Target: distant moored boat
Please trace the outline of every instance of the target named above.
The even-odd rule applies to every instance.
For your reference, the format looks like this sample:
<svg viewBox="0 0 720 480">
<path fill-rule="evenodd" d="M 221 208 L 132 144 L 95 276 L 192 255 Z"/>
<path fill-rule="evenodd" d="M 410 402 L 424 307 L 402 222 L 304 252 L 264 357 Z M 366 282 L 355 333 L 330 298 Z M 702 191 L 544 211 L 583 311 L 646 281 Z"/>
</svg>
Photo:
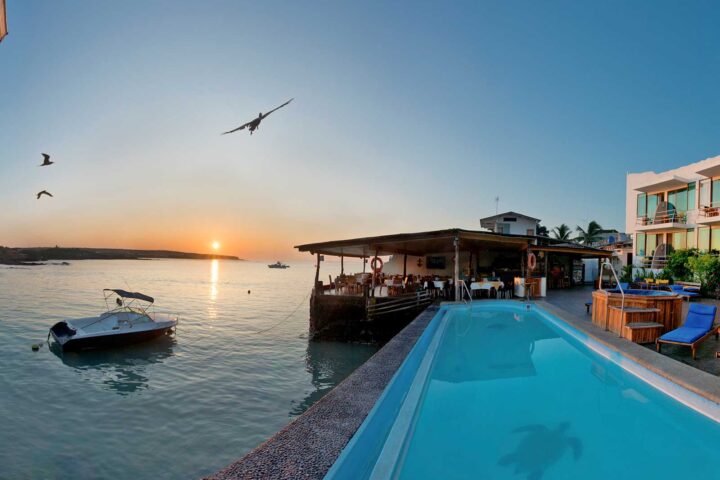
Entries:
<svg viewBox="0 0 720 480">
<path fill-rule="evenodd" d="M 279 261 L 275 262 L 277 263 L 267 265 L 270 268 L 275 268 L 284 269 L 289 268 L 289 265 L 283 263 Z"/>
</svg>

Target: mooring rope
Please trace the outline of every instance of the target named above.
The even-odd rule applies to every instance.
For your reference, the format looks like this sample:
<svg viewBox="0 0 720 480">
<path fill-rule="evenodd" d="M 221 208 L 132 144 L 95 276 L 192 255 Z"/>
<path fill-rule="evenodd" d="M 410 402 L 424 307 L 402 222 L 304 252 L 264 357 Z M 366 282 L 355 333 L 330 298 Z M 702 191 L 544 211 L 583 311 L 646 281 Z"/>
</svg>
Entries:
<svg viewBox="0 0 720 480">
<path fill-rule="evenodd" d="M 303 299 L 288 315 L 278 322 L 267 328 L 258 331 L 250 332 L 250 334 L 257 334 L 266 332 L 271 330 L 278 326 L 287 320 L 293 315 L 295 314 L 300 307 L 309 297 L 312 291 L 306 295 Z"/>
</svg>

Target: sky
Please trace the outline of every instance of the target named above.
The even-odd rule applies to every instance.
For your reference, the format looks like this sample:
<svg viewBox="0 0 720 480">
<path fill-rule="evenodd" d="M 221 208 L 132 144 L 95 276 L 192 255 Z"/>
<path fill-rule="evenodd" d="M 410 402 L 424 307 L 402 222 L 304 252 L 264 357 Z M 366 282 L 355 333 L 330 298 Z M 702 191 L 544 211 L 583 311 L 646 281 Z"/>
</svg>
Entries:
<svg viewBox="0 0 720 480">
<path fill-rule="evenodd" d="M 352 237 L 456 227 L 478 229 L 480 217 L 494 214 L 498 195 L 500 212 L 512 210 L 542 219 L 543 226 L 584 225 L 594 219 L 607 228 L 624 228 L 625 172 L 662 171 L 719 154 L 720 100 L 720 7 L 712 2 L 527 1 L 399 2 L 79 1 L 7 0 L 9 34 L 0 45 L 0 245 L 154 248 L 207 252 L 216 240 L 222 253 L 253 259 L 302 258 L 293 245 Z M 265 120 L 256 134 L 219 135 L 294 97 L 294 101 Z M 41 152 L 49 153 L 57 163 L 40 169 Z M 44 188 L 55 197 L 34 198 Z"/>
</svg>

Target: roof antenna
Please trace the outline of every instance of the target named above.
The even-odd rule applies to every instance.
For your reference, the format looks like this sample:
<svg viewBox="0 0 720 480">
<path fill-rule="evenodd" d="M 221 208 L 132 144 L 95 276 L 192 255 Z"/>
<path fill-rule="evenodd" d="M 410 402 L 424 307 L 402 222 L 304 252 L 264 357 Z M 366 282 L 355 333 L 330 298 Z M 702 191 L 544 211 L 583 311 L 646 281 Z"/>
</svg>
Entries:
<svg viewBox="0 0 720 480">
<path fill-rule="evenodd" d="M 494 200 L 496 205 L 496 216 L 498 213 L 498 209 L 500 197 L 498 196 L 496 196 Z"/>
</svg>

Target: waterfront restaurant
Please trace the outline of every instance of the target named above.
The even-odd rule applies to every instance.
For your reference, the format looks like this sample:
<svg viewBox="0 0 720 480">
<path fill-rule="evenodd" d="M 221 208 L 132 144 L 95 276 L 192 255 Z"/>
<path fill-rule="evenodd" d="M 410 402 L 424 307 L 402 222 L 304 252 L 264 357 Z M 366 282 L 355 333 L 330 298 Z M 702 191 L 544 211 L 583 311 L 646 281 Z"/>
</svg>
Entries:
<svg viewBox="0 0 720 480">
<path fill-rule="evenodd" d="M 537 236 L 506 234 L 453 228 L 426 232 L 396 234 L 316 243 L 295 246 L 299 251 L 311 253 L 317 257 L 315 281 L 317 286 L 321 284 L 320 267 L 324 256 L 335 256 L 341 259 L 341 275 L 345 275 L 343 259 L 349 257 L 364 259 L 363 265 L 370 264 L 375 257 L 391 257 L 382 267 L 381 273 L 387 276 L 447 277 L 452 283 L 473 278 L 492 277 L 508 280 L 520 288 L 527 283 L 535 283 L 534 296 L 545 296 L 546 288 L 567 288 L 583 283 L 582 259 L 608 257 L 610 252 L 575 243 Z M 536 257 L 535 267 L 528 276 L 527 258 L 530 252 Z M 455 295 L 459 301 L 461 296 L 459 291 Z"/>
<path fill-rule="evenodd" d="M 536 236 L 508 234 L 452 228 L 425 232 L 395 234 L 315 243 L 296 246 L 299 251 L 316 255 L 315 287 L 312 294 L 310 311 L 311 333 L 318 333 L 323 327 L 339 318 L 347 324 L 369 318 L 368 306 L 392 300 L 387 296 L 401 296 L 434 287 L 441 291 L 433 294 L 449 300 L 461 301 L 469 294 L 476 296 L 498 296 L 501 289 L 510 296 L 525 297 L 528 289 L 533 297 L 544 297 L 549 289 L 570 288 L 584 282 L 583 259 L 609 257 L 613 253 L 571 242 Z M 322 280 L 321 265 L 325 256 L 340 257 L 340 276 L 334 279 L 330 276 L 327 284 Z M 345 272 L 344 263 L 346 257 L 363 258 L 363 272 Z M 379 257 L 391 257 L 384 265 Z"/>
</svg>

